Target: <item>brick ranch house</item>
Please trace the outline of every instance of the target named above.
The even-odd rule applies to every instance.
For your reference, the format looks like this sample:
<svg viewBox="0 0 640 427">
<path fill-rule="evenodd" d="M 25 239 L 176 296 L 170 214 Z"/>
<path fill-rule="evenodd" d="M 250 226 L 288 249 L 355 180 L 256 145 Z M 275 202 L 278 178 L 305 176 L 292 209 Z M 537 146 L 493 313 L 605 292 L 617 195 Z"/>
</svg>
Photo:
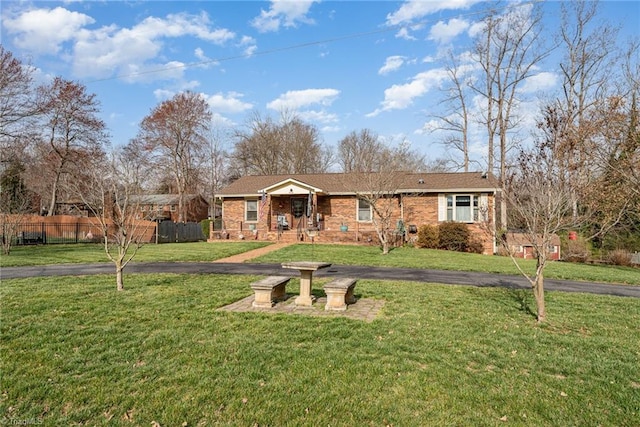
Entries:
<svg viewBox="0 0 640 427">
<path fill-rule="evenodd" d="M 376 243 L 377 237 L 372 220 L 373 212 L 370 205 L 357 196 L 367 191 L 364 177 L 340 173 L 302 174 L 244 176 L 219 191 L 216 197 L 220 200 L 222 207 L 222 220 L 215 230 L 212 223 L 209 239 L 249 239 L 273 241 L 312 241 L 324 243 L 339 242 Z M 485 254 L 495 254 L 495 228 L 488 229 L 487 224 L 494 224 L 497 184 L 492 176 L 478 172 L 468 173 L 400 173 L 392 190 L 395 201 L 393 215 L 394 224 L 403 224 L 406 232 L 403 239 L 411 239 L 420 226 L 448 221 L 456 221 L 468 223 L 472 233 L 482 240 Z"/>
</svg>

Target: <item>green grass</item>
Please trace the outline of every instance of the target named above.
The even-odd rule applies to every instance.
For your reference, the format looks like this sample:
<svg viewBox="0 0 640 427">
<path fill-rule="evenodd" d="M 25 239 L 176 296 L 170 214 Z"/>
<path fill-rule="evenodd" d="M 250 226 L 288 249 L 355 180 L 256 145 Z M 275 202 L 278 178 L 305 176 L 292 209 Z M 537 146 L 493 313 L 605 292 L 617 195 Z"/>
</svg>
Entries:
<svg viewBox="0 0 640 427">
<path fill-rule="evenodd" d="M 248 261 L 253 262 L 276 263 L 286 261 L 315 260 L 329 262 L 336 264 L 395 267 L 484 272 L 516 275 L 520 274 L 509 257 L 491 256 L 449 251 L 402 247 L 396 248 L 386 255 L 381 255 L 381 251 L 378 247 L 372 246 L 310 244 L 296 244 Z M 562 262 L 550 262 L 545 269 L 545 277 L 550 278 L 640 285 L 640 268 L 581 264 Z M 535 271 L 535 260 L 520 260 L 522 267 L 531 274 Z"/>
<path fill-rule="evenodd" d="M 250 250 L 269 245 L 269 242 L 195 242 L 197 243 L 151 244 L 141 247 L 134 259 L 135 262 L 161 261 L 176 261 L 206 262 L 230 256 Z M 90 263 L 109 262 L 104 251 L 104 247 L 100 244 L 65 244 L 63 245 L 19 246 L 12 247 L 10 255 L 6 256 L 0 256 L 0 265 L 4 267 L 41 265 L 69 263 Z"/>
<path fill-rule="evenodd" d="M 548 323 L 536 326 L 529 292 L 503 289 L 360 280 L 355 291 L 358 297 L 385 299 L 384 311 L 372 322 L 288 314 L 222 312 L 217 308 L 250 294 L 249 283 L 257 278 L 243 275 L 126 275 L 126 292 L 116 293 L 113 276 L 3 280 L 0 289 L 2 305 L 0 328 L 0 422 L 6 424 L 151 426 L 153 421 L 162 426 L 255 425 L 292 426 L 375 426 L 454 425 L 497 426 L 584 425 L 631 426 L 640 424 L 640 299 L 557 292 L 547 294 Z"/>
<path fill-rule="evenodd" d="M 295 244 L 251 260 L 248 262 L 280 263 L 285 261 L 302 260 L 317 260 L 339 264 L 469 271 L 503 274 L 520 275 L 509 257 L 492 256 L 406 247 L 396 248 L 387 255 L 382 255 L 379 247 L 371 246 L 311 244 Z M 177 261 L 208 262 L 268 245 L 268 242 L 200 242 L 188 243 L 153 245 L 144 245 L 134 259 L 135 262 L 163 261 Z M 108 262 L 101 245 L 77 244 L 68 245 L 19 246 L 14 248 L 9 256 L 0 256 L 0 265 L 4 267 L 70 263 L 91 263 Z M 640 268 L 581 264 L 561 262 L 550 262 L 545 270 L 545 277 L 563 279 L 640 285 Z M 535 260 L 522 260 L 522 265 L 528 272 L 533 273 L 535 269 Z"/>
</svg>

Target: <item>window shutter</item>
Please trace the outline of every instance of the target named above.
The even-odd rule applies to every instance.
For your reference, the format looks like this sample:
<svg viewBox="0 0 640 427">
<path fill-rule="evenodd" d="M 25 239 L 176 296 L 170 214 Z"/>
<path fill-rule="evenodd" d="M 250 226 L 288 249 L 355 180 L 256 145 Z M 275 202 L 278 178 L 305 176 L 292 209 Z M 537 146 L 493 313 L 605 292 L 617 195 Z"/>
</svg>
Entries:
<svg viewBox="0 0 640 427">
<path fill-rule="evenodd" d="M 479 219 L 485 220 L 486 222 L 489 218 L 489 210 L 488 197 L 487 193 L 482 193 L 480 194 L 479 205 Z"/>
<path fill-rule="evenodd" d="M 446 195 L 444 194 L 438 194 L 438 221 L 446 221 L 447 215 Z"/>
</svg>

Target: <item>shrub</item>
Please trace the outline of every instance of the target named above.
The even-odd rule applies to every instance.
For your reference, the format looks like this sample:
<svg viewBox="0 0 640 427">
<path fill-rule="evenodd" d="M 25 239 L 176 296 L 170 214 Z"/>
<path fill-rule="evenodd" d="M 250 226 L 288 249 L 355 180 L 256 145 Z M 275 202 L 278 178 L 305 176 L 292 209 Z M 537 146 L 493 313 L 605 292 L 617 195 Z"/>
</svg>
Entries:
<svg viewBox="0 0 640 427">
<path fill-rule="evenodd" d="M 439 243 L 439 248 L 443 249 L 463 252 L 467 251 L 470 237 L 470 232 L 467 224 L 456 222 L 445 222 L 438 225 Z"/>
<path fill-rule="evenodd" d="M 438 227 L 431 225 L 422 225 L 418 230 L 417 237 L 416 246 L 421 248 L 436 249 L 439 247 L 439 238 Z"/>
<path fill-rule="evenodd" d="M 476 236 L 472 236 L 469 240 L 467 248 L 467 251 L 471 253 L 482 254 L 484 251 L 484 245 L 481 239 Z"/>
<path fill-rule="evenodd" d="M 564 254 L 563 259 L 570 262 L 582 263 L 586 262 L 589 258 L 590 251 L 586 242 L 583 238 L 579 237 L 575 240 L 566 240 L 566 248 L 563 248 L 562 254 Z"/>
<path fill-rule="evenodd" d="M 205 219 L 200 222 L 202 229 L 202 231 L 206 239 L 209 239 L 210 235 L 210 226 L 211 220 L 209 219 Z"/>
<path fill-rule="evenodd" d="M 614 265 L 621 266 L 631 266 L 631 253 L 623 249 L 613 250 L 613 251 L 609 252 L 608 257 L 609 262 Z"/>
</svg>

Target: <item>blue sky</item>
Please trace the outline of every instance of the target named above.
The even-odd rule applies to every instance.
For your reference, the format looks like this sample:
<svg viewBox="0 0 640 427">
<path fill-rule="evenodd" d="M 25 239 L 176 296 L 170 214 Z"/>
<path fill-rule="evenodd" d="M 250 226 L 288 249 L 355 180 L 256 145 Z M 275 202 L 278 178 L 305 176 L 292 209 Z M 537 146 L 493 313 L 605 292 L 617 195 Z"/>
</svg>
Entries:
<svg viewBox="0 0 640 427">
<path fill-rule="evenodd" d="M 38 2 L 2 0 L 1 43 L 17 57 L 35 67 L 37 80 L 42 83 L 57 75 L 83 83 L 91 93 L 96 94 L 114 144 L 123 144 L 136 135 L 139 122 L 160 102 L 185 89 L 201 93 L 207 99 L 220 130 L 243 126 L 255 111 L 276 118 L 283 109 L 297 112 L 302 119 L 318 128 L 325 143 L 333 145 L 350 132 L 368 128 L 390 141 L 409 140 L 414 148 L 431 159 L 444 156 L 436 134 L 424 130 L 431 119 L 429 114 L 438 112 L 442 95 L 438 88 L 443 82 L 442 56 L 448 48 L 470 48 L 474 25 L 489 4 L 472 0 L 427 1 L 233 1 L 89 1 Z M 621 27 L 621 41 L 640 32 L 640 1 L 601 2 L 601 18 Z M 552 92 L 558 85 L 557 61 L 549 60 L 529 83 L 529 91 Z M 547 2 L 545 27 L 549 37 L 557 27 L 559 2 Z M 477 157 L 482 157 L 484 142 L 480 133 L 473 142 Z M 527 107 L 533 115 L 533 103 Z"/>
</svg>

